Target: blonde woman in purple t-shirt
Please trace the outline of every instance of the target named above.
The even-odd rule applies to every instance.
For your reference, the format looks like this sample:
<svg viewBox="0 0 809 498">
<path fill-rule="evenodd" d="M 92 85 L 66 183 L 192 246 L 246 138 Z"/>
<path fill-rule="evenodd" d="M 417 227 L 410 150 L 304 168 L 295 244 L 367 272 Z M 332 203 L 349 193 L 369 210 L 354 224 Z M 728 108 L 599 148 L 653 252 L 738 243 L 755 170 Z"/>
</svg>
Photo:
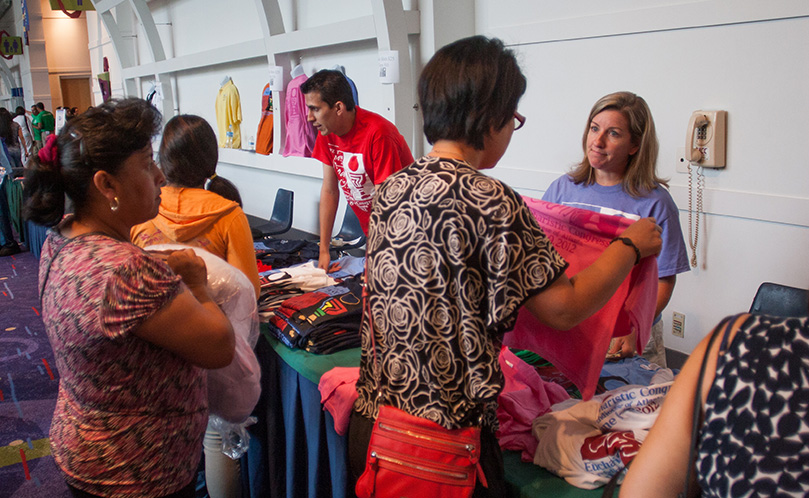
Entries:
<svg viewBox="0 0 809 498">
<path fill-rule="evenodd" d="M 657 258 L 658 276 L 657 298 L 652 335 L 642 355 L 650 361 L 666 367 L 661 315 L 672 295 L 678 274 L 689 270 L 688 259 L 679 221 L 679 211 L 667 189 L 667 181 L 657 175 L 656 166 L 659 148 L 653 117 L 645 99 L 631 92 L 616 92 L 605 96 L 598 100 L 591 109 L 582 138 L 583 158 L 571 171 L 553 182 L 543 196 L 543 200 L 598 212 L 635 219 L 653 216 L 662 229 L 663 246 Z M 635 332 L 626 331 L 627 335 L 614 339 L 610 347 L 610 353 L 622 357 L 635 355 Z"/>
</svg>

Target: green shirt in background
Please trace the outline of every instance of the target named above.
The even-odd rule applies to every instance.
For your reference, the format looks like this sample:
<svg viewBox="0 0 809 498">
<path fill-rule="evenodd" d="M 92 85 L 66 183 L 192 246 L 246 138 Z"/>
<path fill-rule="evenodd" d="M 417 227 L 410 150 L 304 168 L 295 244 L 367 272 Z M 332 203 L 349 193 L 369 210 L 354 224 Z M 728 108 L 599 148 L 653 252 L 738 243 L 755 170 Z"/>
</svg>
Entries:
<svg viewBox="0 0 809 498">
<path fill-rule="evenodd" d="M 43 113 L 40 112 L 39 114 L 35 115 L 32 114 L 31 121 L 32 121 L 32 125 L 33 139 L 36 141 L 41 141 L 41 132 L 38 126 L 40 124 Z"/>
<path fill-rule="evenodd" d="M 52 113 L 43 110 L 35 116 L 32 116 L 32 120 L 34 140 L 41 141 L 41 131 L 48 131 L 53 133 L 55 129 L 55 118 Z M 41 124 L 41 129 L 36 128 L 38 124 Z"/>
<path fill-rule="evenodd" d="M 55 118 L 53 114 L 48 111 L 42 111 L 39 115 L 43 130 L 48 131 L 52 133 L 55 131 Z"/>
</svg>

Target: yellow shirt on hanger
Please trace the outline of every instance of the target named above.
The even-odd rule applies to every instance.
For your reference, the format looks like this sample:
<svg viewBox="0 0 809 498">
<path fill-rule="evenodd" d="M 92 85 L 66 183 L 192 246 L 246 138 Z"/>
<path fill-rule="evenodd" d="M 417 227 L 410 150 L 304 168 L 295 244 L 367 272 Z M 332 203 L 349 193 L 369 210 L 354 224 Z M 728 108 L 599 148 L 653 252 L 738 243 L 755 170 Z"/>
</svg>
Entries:
<svg viewBox="0 0 809 498">
<path fill-rule="evenodd" d="M 224 147 L 226 142 L 226 135 L 230 126 L 232 125 L 233 131 L 233 141 L 232 148 L 241 148 L 240 124 L 242 120 L 239 92 L 231 80 L 229 79 L 219 90 L 216 102 L 216 111 L 219 147 Z"/>
</svg>

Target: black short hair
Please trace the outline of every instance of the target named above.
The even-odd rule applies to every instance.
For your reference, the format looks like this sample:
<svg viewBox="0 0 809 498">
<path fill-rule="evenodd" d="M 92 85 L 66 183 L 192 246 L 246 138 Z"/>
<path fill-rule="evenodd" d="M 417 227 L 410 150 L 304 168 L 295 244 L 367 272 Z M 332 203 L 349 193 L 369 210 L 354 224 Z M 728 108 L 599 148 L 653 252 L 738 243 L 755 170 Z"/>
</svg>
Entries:
<svg viewBox="0 0 809 498">
<path fill-rule="evenodd" d="M 120 100 L 114 99 L 94 108 L 67 122 L 57 137 L 59 165 L 41 163 L 35 155 L 29 162 L 25 183 L 28 198 L 24 207 L 24 216 L 38 224 L 52 226 L 58 223 L 64 214 L 65 194 L 71 199 L 76 210 L 83 209 L 96 171 L 104 171 L 115 174 L 119 171 L 125 160 L 151 143 L 152 139 L 160 129 L 162 122 L 161 112 L 143 99 L 130 98 Z"/>
<path fill-rule="evenodd" d="M 418 82 L 418 95 L 424 123 L 424 132 L 431 145 L 439 140 L 461 141 L 481 151 L 484 146 L 484 138 L 492 129 L 499 130 L 513 119 L 519 101 L 526 89 L 526 79 L 522 73 L 513 52 L 505 47 L 500 39 L 474 36 L 456 41 L 439 49 L 423 69 Z"/>
<path fill-rule="evenodd" d="M 38 102 L 34 105 L 38 108 L 42 110 L 46 109 L 45 108 L 44 103 L 40 102 Z"/>
<path fill-rule="evenodd" d="M 313 75 L 302 84 L 300 88 L 303 94 L 308 94 L 312 92 L 318 92 L 322 101 L 332 107 L 339 101 L 343 103 L 348 111 L 354 110 L 355 104 L 352 91 L 347 79 L 342 72 L 335 70 L 320 70 Z"/>
</svg>

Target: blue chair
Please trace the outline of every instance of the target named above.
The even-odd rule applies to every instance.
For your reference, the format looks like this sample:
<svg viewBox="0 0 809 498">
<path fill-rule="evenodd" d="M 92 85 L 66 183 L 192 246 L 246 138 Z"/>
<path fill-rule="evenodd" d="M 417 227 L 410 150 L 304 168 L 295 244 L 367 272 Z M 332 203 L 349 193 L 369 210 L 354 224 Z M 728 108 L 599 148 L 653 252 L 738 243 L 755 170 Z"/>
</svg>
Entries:
<svg viewBox="0 0 809 498">
<path fill-rule="evenodd" d="M 765 282 L 760 285 L 755 296 L 749 312 L 752 314 L 763 315 L 767 315 L 779 317 L 804 317 L 809 316 L 809 291 L 802 289 L 769 282 Z"/>
<path fill-rule="evenodd" d="M 339 233 L 331 239 L 330 247 L 340 253 L 345 253 L 350 250 L 359 248 L 365 245 L 366 241 L 366 237 L 362 229 L 359 221 L 351 206 L 346 206 L 344 217 Z"/>
<path fill-rule="evenodd" d="M 254 216 L 248 215 L 248 220 L 254 240 L 258 240 L 269 236 L 282 234 L 288 231 L 292 228 L 294 204 L 294 192 L 290 190 L 279 188 L 276 193 L 273 209 L 270 220 L 268 221 Z"/>
</svg>

